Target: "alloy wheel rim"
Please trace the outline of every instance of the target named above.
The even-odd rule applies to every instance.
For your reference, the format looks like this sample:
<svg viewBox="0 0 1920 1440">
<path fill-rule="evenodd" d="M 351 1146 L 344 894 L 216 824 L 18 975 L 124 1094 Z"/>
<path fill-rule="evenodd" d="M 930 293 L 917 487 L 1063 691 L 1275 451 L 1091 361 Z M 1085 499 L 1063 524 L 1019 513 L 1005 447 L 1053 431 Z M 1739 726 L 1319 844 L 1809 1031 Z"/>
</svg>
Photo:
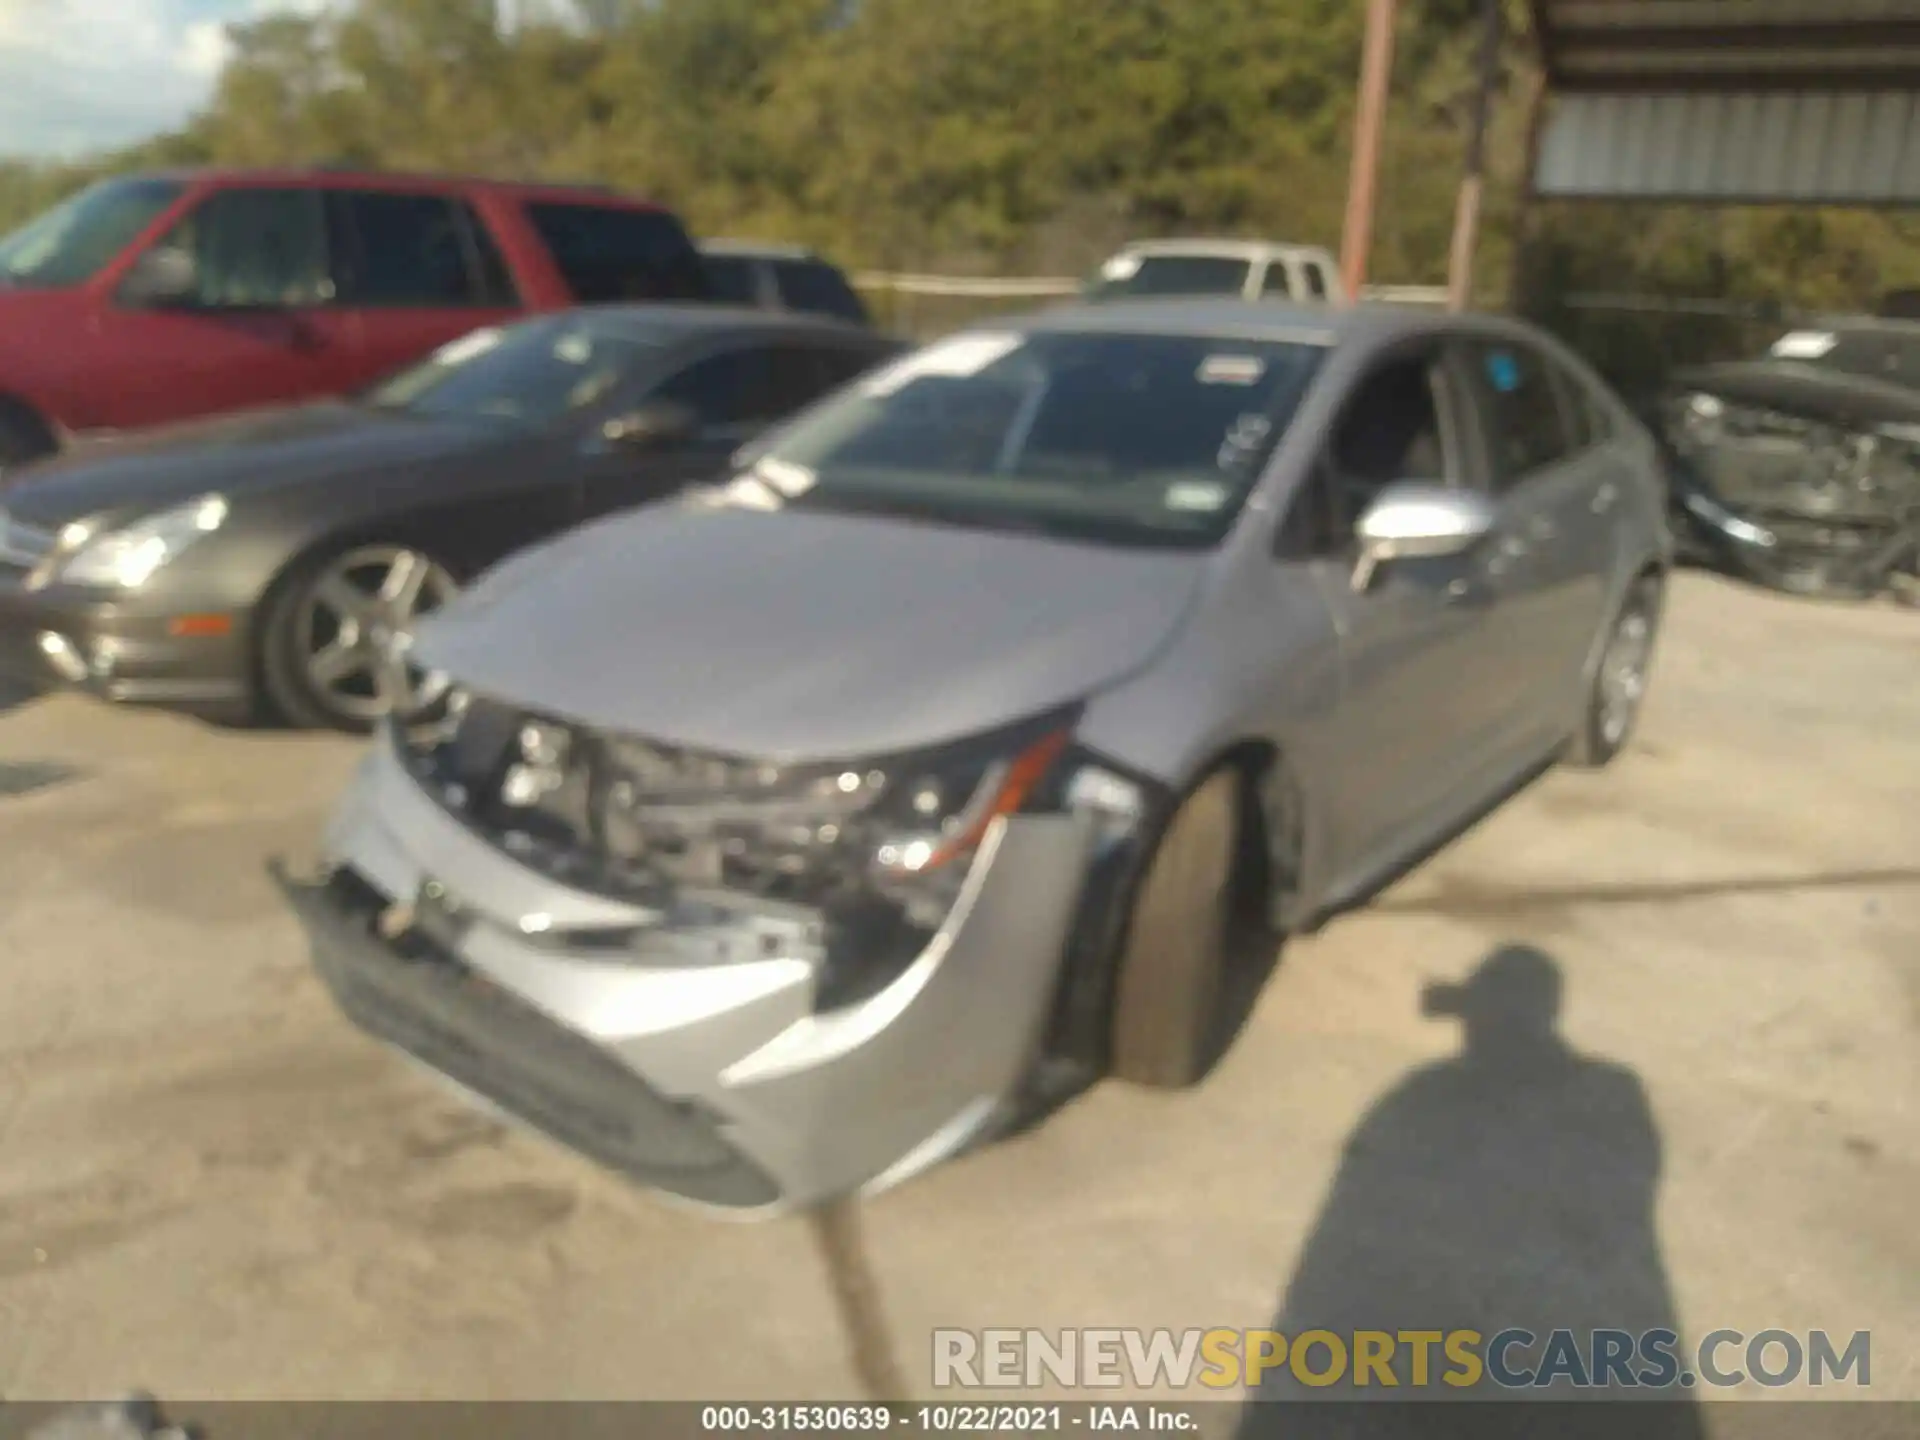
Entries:
<svg viewBox="0 0 1920 1440">
<path fill-rule="evenodd" d="M 1650 653 L 1652 630 L 1649 615 L 1636 606 L 1621 617 L 1603 659 L 1600 680 L 1600 730 L 1609 747 L 1617 747 L 1626 737 L 1631 728 L 1645 690 L 1647 662 Z"/>
<path fill-rule="evenodd" d="M 420 713 L 445 694 L 451 681 L 442 673 L 420 669 L 404 660 L 403 649 L 414 621 L 442 607 L 459 589 L 450 572 L 426 555 L 400 544 L 362 546 L 336 558 L 305 592 L 296 620 L 302 675 L 310 691 L 332 714 L 358 721 L 374 721 L 392 713 L 404 716 Z"/>
</svg>

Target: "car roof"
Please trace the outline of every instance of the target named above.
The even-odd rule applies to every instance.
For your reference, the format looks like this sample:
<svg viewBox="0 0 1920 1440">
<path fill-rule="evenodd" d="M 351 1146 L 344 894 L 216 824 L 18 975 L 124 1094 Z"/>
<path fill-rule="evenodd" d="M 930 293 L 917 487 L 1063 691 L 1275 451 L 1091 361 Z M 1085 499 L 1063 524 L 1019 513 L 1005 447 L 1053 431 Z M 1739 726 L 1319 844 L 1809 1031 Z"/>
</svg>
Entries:
<svg viewBox="0 0 1920 1440">
<path fill-rule="evenodd" d="M 1481 314 L 1461 315 L 1432 307 L 1378 303 L 1339 307 L 1207 297 L 1154 297 L 1089 304 L 1068 304 L 1005 321 L 986 321 L 973 329 L 1015 329 L 1025 333 L 1127 333 L 1251 339 L 1329 346 L 1353 343 L 1380 344 L 1427 334 L 1504 334 L 1533 336 L 1530 329 L 1504 317 Z"/>
<path fill-rule="evenodd" d="M 1117 253 L 1124 255 L 1149 256 L 1212 256 L 1250 260 L 1309 256 L 1322 259 L 1328 253 L 1321 247 L 1295 243 L 1227 238 L 1196 237 L 1172 239 L 1146 240 L 1129 243 Z"/>
<path fill-rule="evenodd" d="M 585 320 L 597 329 L 663 345 L 677 345 L 720 334 L 741 332 L 790 335 L 813 334 L 824 336 L 887 340 L 868 327 L 817 313 L 727 305 L 638 303 L 585 307 L 535 318 L 535 323 L 560 319 Z"/>
<path fill-rule="evenodd" d="M 299 188 L 357 188 L 391 190 L 471 191 L 486 190 L 524 197 L 626 208 L 665 209 L 657 202 L 597 183 L 521 181 L 452 172 L 414 172 L 319 165 L 280 167 L 196 166 L 155 169 L 126 177 L 219 185 L 272 185 Z"/>
<path fill-rule="evenodd" d="M 700 240 L 698 247 L 703 255 L 733 256 L 774 260 L 819 261 L 820 257 L 813 251 L 803 246 L 777 242 L 764 242 L 735 239 Z"/>
</svg>

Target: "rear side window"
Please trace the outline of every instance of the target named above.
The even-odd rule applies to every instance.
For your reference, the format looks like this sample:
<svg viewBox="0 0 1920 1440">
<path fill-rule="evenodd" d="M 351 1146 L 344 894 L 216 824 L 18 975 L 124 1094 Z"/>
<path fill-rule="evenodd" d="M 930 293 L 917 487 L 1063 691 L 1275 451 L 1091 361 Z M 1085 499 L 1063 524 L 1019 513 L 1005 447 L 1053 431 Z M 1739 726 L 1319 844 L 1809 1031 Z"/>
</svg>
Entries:
<svg viewBox="0 0 1920 1440">
<path fill-rule="evenodd" d="M 834 267 L 819 261 L 779 260 L 773 266 L 778 287 L 785 305 L 792 310 L 826 315 L 856 322 L 865 322 L 865 307 L 845 277 Z"/>
<path fill-rule="evenodd" d="M 1293 291 L 1287 265 L 1283 260 L 1272 260 L 1267 266 L 1261 292 L 1263 296 L 1273 298 L 1292 298 Z"/>
<path fill-rule="evenodd" d="M 340 302 L 358 306 L 467 307 L 511 304 L 513 299 L 503 263 L 470 208 L 462 201 L 440 196 L 379 192 L 345 192 L 332 196 Z"/>
<path fill-rule="evenodd" d="M 733 255 L 707 255 L 702 257 L 702 266 L 712 298 L 719 303 L 755 307 L 760 304 L 757 263 L 749 257 Z"/>
<path fill-rule="evenodd" d="M 1553 373 L 1560 392 L 1569 433 L 1570 449 L 1580 451 L 1605 443 L 1612 436 L 1612 423 L 1606 406 L 1591 386 L 1571 371 L 1555 365 Z"/>
<path fill-rule="evenodd" d="M 542 202 L 526 204 L 525 211 L 577 301 L 584 304 L 708 299 L 708 292 L 700 258 L 678 222 L 663 212 L 592 205 Z"/>
<path fill-rule="evenodd" d="M 1472 340 L 1462 343 L 1469 385 L 1482 416 L 1494 488 L 1507 490 L 1568 455 L 1572 447 L 1557 391 L 1543 358 L 1531 349 L 1509 342 Z"/>
<path fill-rule="evenodd" d="M 283 308 L 322 305 L 332 297 L 335 284 L 330 269 L 321 192 L 313 189 L 278 189 L 245 187 L 215 191 L 193 208 L 158 243 L 158 247 L 183 249 L 193 257 L 197 274 L 196 304 L 211 308 Z"/>
</svg>

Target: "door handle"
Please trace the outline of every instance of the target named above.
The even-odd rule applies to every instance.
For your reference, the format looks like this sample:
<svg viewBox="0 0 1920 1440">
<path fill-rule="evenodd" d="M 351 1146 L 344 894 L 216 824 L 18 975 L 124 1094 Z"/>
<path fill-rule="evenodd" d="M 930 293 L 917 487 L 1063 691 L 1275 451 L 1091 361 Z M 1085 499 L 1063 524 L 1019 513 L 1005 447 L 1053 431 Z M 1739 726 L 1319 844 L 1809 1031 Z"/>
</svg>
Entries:
<svg viewBox="0 0 1920 1440">
<path fill-rule="evenodd" d="M 1591 502 L 1591 511 L 1596 514 L 1604 514 L 1611 510 L 1618 497 L 1617 488 L 1610 482 L 1602 484 L 1595 493 Z"/>
</svg>

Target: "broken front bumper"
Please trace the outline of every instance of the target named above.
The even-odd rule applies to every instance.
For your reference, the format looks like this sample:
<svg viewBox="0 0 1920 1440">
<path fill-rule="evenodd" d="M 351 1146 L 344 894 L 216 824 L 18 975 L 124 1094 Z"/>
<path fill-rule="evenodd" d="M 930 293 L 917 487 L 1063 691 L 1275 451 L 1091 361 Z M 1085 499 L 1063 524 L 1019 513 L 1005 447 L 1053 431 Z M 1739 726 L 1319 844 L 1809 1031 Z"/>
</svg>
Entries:
<svg viewBox="0 0 1920 1440">
<path fill-rule="evenodd" d="M 952 914 L 902 974 L 869 998 L 833 1011 L 816 1009 L 817 963 L 742 906 L 735 949 L 752 958 L 724 958 L 708 932 L 681 963 L 659 963 L 675 950 L 669 917 L 617 899 L 561 886 L 487 843 L 424 794 L 387 746 L 377 745 L 363 764 L 327 837 L 324 880 L 282 880 L 311 938 L 317 967 L 348 1017 L 506 1113 L 633 1179 L 702 1205 L 747 1214 L 782 1211 L 852 1190 L 886 1188 L 958 1151 L 990 1129 L 1036 1059 L 1093 841 L 1089 822 L 1070 815 L 1025 815 L 999 821 L 984 839 Z M 608 935 L 669 941 L 609 948 Z M 407 928 L 381 922 L 404 912 Z"/>
</svg>

